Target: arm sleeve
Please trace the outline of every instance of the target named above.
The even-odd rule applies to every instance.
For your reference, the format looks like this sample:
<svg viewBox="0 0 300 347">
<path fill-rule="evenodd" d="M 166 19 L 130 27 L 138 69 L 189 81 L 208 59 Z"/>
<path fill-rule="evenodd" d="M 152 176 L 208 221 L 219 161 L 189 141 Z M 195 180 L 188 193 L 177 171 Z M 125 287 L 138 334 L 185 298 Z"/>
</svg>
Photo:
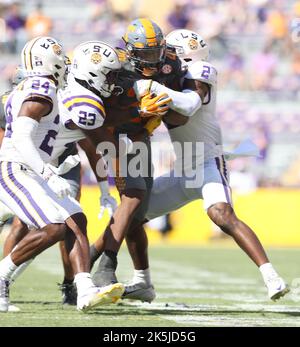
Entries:
<svg viewBox="0 0 300 347">
<path fill-rule="evenodd" d="M 202 105 L 202 101 L 198 93 L 194 91 L 187 89 L 180 92 L 175 91 L 160 84 L 156 82 L 152 82 L 151 92 L 158 94 L 163 93 L 167 93 L 172 100 L 170 104 L 170 108 L 179 113 L 187 117 L 193 116 Z"/>
<path fill-rule="evenodd" d="M 25 163 L 34 171 L 39 175 L 41 175 L 43 171 L 44 167 L 44 163 L 34 143 L 33 139 L 37 130 L 39 123 L 35 120 L 29 117 L 23 116 L 19 116 L 16 120 L 14 126 L 14 130 L 11 139 L 13 144 L 15 148 L 21 155 Z"/>
</svg>

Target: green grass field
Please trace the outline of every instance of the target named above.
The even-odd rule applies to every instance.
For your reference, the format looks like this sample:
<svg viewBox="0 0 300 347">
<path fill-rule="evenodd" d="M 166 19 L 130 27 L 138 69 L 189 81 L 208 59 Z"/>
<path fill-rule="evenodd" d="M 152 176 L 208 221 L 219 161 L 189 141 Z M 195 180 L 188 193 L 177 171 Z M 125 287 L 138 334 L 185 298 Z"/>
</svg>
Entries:
<svg viewBox="0 0 300 347">
<path fill-rule="evenodd" d="M 191 327 L 214 326 L 300 326 L 300 279 L 296 280 L 300 277 L 300 249 L 279 249 L 269 251 L 271 260 L 281 274 L 292 286 L 292 292 L 279 302 L 274 303 L 268 300 L 260 274 L 257 269 L 240 250 L 234 248 L 215 247 L 205 248 L 176 248 L 164 246 L 150 249 L 153 281 L 157 292 L 157 298 L 152 304 L 123 301 L 115 305 L 99 307 L 88 314 L 82 314 L 71 308 L 63 309 L 60 303 L 60 293 L 56 284 L 62 280 L 62 268 L 57 246 L 50 249 L 36 259 L 11 289 L 11 301 L 22 310 L 15 313 L 0 313 L 0 326 L 31 326 L 48 326 L 139 327 Z M 127 281 L 131 275 L 131 263 L 125 249 L 122 249 L 119 259 L 118 277 L 120 281 Z"/>
</svg>

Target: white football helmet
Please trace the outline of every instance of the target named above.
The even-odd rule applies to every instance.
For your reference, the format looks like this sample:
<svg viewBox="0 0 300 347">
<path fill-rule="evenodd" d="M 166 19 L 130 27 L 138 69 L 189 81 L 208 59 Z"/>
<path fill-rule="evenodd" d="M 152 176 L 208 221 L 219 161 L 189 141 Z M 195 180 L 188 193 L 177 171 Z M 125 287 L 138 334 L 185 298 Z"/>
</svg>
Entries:
<svg viewBox="0 0 300 347">
<path fill-rule="evenodd" d="M 74 78 L 85 81 L 91 87 L 97 90 L 104 97 L 109 97 L 112 93 L 115 87 L 118 73 L 121 67 L 121 64 L 117 53 L 112 47 L 105 43 L 100 41 L 88 41 L 77 46 L 74 51 L 73 61 L 71 66 L 70 73 Z"/>
<path fill-rule="evenodd" d="M 22 61 L 22 68 L 26 76 L 33 76 L 37 75 L 44 76 L 53 76 L 58 83 L 58 87 L 63 87 L 65 83 L 66 79 L 66 73 L 65 54 L 62 47 L 58 42 L 58 41 L 51 37 L 38 37 L 27 42 L 22 51 L 21 57 Z"/>
<path fill-rule="evenodd" d="M 207 44 L 202 37 L 198 34 L 190 30 L 184 29 L 177 29 L 168 34 L 166 37 L 167 46 L 172 47 L 176 50 L 177 55 L 182 59 L 187 59 L 207 61 L 209 58 L 209 48 Z"/>
</svg>

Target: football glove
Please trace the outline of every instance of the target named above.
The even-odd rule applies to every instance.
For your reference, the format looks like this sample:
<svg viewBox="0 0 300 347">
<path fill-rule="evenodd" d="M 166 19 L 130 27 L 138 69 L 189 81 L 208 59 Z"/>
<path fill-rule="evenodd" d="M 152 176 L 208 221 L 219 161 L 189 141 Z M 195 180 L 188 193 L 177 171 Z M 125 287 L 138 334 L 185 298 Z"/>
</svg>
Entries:
<svg viewBox="0 0 300 347">
<path fill-rule="evenodd" d="M 162 116 L 154 116 L 150 118 L 144 126 L 144 127 L 147 131 L 149 135 L 153 135 L 152 134 L 157 127 L 159 127 L 162 121 Z"/>
<path fill-rule="evenodd" d="M 77 155 L 70 155 L 64 160 L 62 164 L 60 164 L 58 168 L 54 167 L 53 167 L 55 174 L 60 175 L 64 175 L 75 167 L 80 163 L 80 157 L 77 153 Z"/>
<path fill-rule="evenodd" d="M 67 180 L 57 175 L 55 172 L 57 168 L 50 164 L 46 164 L 42 173 L 42 177 L 47 183 L 50 188 L 59 198 L 63 198 L 71 194 L 71 187 Z"/>
<path fill-rule="evenodd" d="M 115 211 L 117 207 L 117 202 L 114 197 L 110 195 L 109 190 L 109 186 L 107 181 L 103 181 L 98 183 L 101 191 L 100 202 L 100 211 L 97 218 L 101 219 L 104 215 L 105 209 L 107 209 L 109 216 L 112 217 L 112 216 Z"/>
<path fill-rule="evenodd" d="M 172 101 L 172 100 L 168 95 L 167 93 L 163 93 L 158 95 L 148 93 L 140 99 L 140 116 L 143 117 L 150 117 L 155 115 L 157 116 L 161 116 L 165 115 L 168 111 L 169 109 L 169 105 Z"/>
</svg>

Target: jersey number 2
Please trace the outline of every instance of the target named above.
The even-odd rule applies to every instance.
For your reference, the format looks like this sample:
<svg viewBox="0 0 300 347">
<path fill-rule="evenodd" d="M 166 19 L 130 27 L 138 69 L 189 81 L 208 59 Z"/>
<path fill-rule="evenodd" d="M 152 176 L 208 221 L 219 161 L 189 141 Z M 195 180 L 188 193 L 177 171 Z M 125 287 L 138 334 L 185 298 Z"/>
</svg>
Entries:
<svg viewBox="0 0 300 347">
<path fill-rule="evenodd" d="M 58 133 L 54 130 L 49 130 L 40 146 L 40 149 L 47 153 L 50 157 L 51 155 L 53 150 L 53 146 L 49 145 L 49 143 L 51 139 L 55 140 Z"/>
<path fill-rule="evenodd" d="M 211 70 L 210 66 L 205 65 L 204 64 L 202 73 L 201 77 L 206 78 L 204 79 L 209 79 L 209 77 Z"/>
<path fill-rule="evenodd" d="M 46 135 L 39 148 L 45 152 L 50 156 L 52 154 L 54 147 L 49 144 L 51 139 L 55 140 L 58 133 L 58 132 L 52 129 L 50 129 Z M 57 124 L 59 123 L 59 115 L 57 115 L 54 120 L 54 123 Z"/>
</svg>

